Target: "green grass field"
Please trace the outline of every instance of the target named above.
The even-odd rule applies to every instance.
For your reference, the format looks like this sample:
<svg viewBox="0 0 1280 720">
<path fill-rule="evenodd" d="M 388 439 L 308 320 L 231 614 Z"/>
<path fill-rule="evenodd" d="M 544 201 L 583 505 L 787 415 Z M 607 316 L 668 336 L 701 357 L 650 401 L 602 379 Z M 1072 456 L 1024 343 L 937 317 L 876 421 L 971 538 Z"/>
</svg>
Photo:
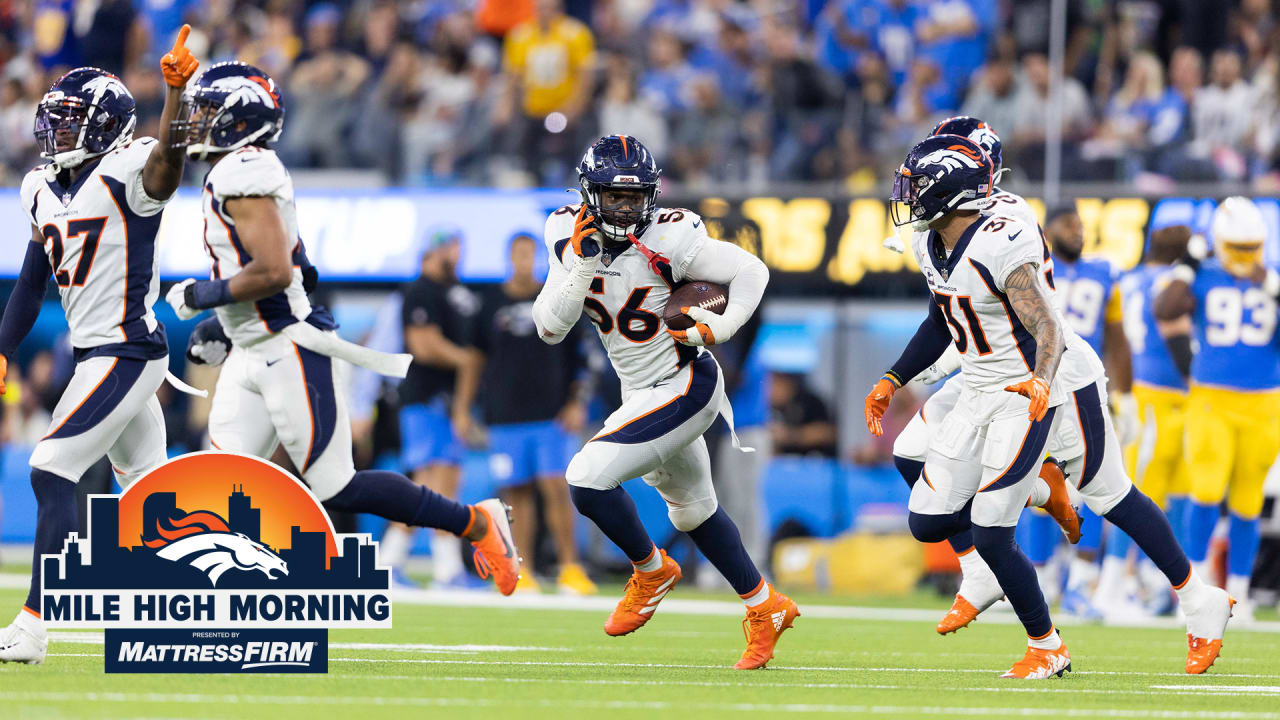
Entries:
<svg viewBox="0 0 1280 720">
<path fill-rule="evenodd" d="M 995 677 L 1021 655 L 1025 637 L 1006 613 L 944 639 L 932 630 L 943 603 L 925 596 L 857 604 L 933 606 L 924 611 L 837 605 L 828 597 L 796 597 L 809 612 L 784 636 L 774 662 L 764 671 L 742 672 L 730 669 L 744 646 L 739 615 L 731 603 L 697 602 L 704 595 L 680 588 L 646 627 L 631 636 L 610 639 L 601 629 L 606 610 L 512 607 L 511 601 L 487 593 L 474 602 L 452 596 L 453 605 L 396 603 L 391 631 L 332 631 L 328 675 L 104 675 L 100 633 L 61 634 L 44 666 L 0 665 L 0 713 L 6 718 L 361 718 L 569 718 L 742 717 L 744 713 L 902 717 L 1280 718 L 1280 633 L 1239 630 L 1228 634 L 1223 656 L 1207 676 L 1193 677 L 1182 674 L 1186 636 L 1176 628 L 1112 628 L 1070 625 L 1061 631 L 1072 652 L 1075 672 L 1049 681 L 1016 683 Z M 0 607 L 15 607 L 23 597 L 19 590 L 0 591 Z M 607 605 L 618 588 L 607 588 L 608 596 L 582 605 Z M 516 600 L 527 607 L 545 598 Z"/>
</svg>

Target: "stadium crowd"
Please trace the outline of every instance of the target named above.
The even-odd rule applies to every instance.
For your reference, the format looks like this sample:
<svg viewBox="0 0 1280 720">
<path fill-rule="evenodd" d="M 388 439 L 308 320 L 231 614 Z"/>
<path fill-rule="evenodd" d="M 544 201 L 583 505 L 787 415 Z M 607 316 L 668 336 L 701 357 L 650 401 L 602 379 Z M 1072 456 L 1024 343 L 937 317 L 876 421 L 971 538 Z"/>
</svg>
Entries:
<svg viewBox="0 0 1280 720">
<path fill-rule="evenodd" d="M 36 159 L 31 127 L 35 104 L 60 71 L 89 63 L 121 74 L 139 101 L 140 134 L 152 134 L 163 100 L 162 84 L 149 69 L 183 21 L 197 28 L 189 43 L 202 60 L 249 60 L 284 82 L 290 118 L 279 150 L 291 168 L 378 168 L 390 183 L 410 185 L 558 185 L 588 138 L 622 131 L 645 139 L 673 181 L 695 188 L 724 183 L 843 181 L 856 190 L 878 190 L 887 167 L 941 118 L 962 112 L 987 119 L 1005 139 L 1006 163 L 1032 179 L 1041 176 L 1049 78 L 1049 1 L 1007 0 L 475 0 L 310 2 L 306 0 L 20 0 L 0 3 L 0 180 L 13 183 Z M 1249 180 L 1264 189 L 1280 186 L 1280 29 L 1268 0 L 1068 0 L 1063 119 L 1065 180 L 1137 181 L 1157 192 L 1176 180 Z"/>
</svg>

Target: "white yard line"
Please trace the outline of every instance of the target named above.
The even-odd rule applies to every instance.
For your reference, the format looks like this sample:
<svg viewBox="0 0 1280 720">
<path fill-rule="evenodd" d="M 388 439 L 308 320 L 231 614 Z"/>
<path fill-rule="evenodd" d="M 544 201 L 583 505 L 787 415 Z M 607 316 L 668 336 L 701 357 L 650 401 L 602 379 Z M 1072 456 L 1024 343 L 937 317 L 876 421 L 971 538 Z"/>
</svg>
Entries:
<svg viewBox="0 0 1280 720">
<path fill-rule="evenodd" d="M 873 714 L 910 714 L 951 716 L 1082 717 L 1135 718 L 1171 720 L 1280 720 L 1280 713 L 1272 712 L 1136 709 L 1110 708 L 1077 709 L 1071 708 L 1023 708 L 801 703 L 725 703 L 700 701 L 622 700 L 601 701 L 512 698 L 508 699 L 445 697 L 432 698 L 371 696 L 202 694 L 186 693 L 60 692 L 0 692 L 0 699 L 12 702 L 92 702 L 197 704 L 219 706 L 228 704 L 263 705 L 332 705 L 426 707 L 500 707 L 504 706 L 558 708 L 565 707 L 622 710 L 670 710 L 686 713 L 690 710 L 748 712 Z"/>
<path fill-rule="evenodd" d="M 447 607 L 607 612 L 614 609 L 616 597 L 583 597 L 564 595 L 518 595 L 504 597 L 494 592 L 442 590 L 393 590 L 393 600 L 398 604 Z M 805 604 L 802 609 L 805 618 L 936 623 L 944 611 L 938 609 L 900 608 Z M 741 617 L 745 610 L 740 602 L 680 598 L 673 595 L 663 600 L 661 612 L 668 614 Z M 1153 618 L 1112 627 L 1184 628 L 1183 624 L 1174 618 Z M 1244 625 L 1231 625 L 1229 631 L 1280 633 L 1280 622 L 1265 621 Z M 987 611 L 979 620 L 985 624 L 1013 625 L 1019 623 L 1014 613 Z M 28 576 L 14 573 L 0 573 L 0 589 L 27 588 L 29 581 Z M 1062 613 L 1055 621 L 1060 627 L 1087 624 Z"/>
<path fill-rule="evenodd" d="M 570 652 L 573 648 L 561 647 L 505 645 L 463 644 L 375 643 L 354 643 L 330 642 L 328 646 L 331 650 L 368 650 L 433 653 L 464 653 L 505 652 Z M 75 644 L 91 644 L 100 645 L 106 643 L 103 632 L 81 631 L 52 631 L 48 634 L 50 643 Z"/>
</svg>

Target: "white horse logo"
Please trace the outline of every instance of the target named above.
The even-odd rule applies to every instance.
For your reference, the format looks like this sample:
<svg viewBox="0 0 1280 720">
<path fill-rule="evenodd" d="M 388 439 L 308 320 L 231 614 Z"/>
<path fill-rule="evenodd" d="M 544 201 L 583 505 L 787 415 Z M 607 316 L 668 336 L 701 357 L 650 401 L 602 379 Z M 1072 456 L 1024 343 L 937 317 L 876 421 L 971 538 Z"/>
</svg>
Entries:
<svg viewBox="0 0 1280 720">
<path fill-rule="evenodd" d="M 187 536 L 166 545 L 157 552 L 157 556 L 176 562 L 185 562 L 206 573 L 214 586 L 225 572 L 232 569 L 261 571 L 269 579 L 275 579 L 288 574 L 287 563 L 268 548 L 240 533 L 224 532 L 206 532 Z"/>
<path fill-rule="evenodd" d="M 977 169 L 981 167 L 980 163 L 968 155 L 951 149 L 940 149 L 926 155 L 919 160 L 919 165 L 925 166 L 930 165 L 943 165 L 948 171 L 957 170 L 964 168 Z"/>
</svg>

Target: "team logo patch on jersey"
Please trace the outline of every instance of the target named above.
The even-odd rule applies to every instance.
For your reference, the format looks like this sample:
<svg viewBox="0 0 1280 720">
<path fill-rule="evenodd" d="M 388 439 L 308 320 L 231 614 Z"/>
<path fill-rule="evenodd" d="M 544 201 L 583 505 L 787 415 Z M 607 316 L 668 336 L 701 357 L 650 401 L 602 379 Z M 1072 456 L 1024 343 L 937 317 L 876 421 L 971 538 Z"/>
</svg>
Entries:
<svg viewBox="0 0 1280 720">
<path fill-rule="evenodd" d="M 42 556 L 42 616 L 52 628 L 106 627 L 106 672 L 326 672 L 328 628 L 391 627 L 390 572 L 378 564 L 376 543 L 366 535 L 336 535 L 321 504 L 300 481 L 269 462 L 246 456 L 211 451 L 184 455 L 152 470 L 119 495 L 93 495 L 88 502 L 88 537 L 69 534 L 62 553 Z"/>
</svg>

